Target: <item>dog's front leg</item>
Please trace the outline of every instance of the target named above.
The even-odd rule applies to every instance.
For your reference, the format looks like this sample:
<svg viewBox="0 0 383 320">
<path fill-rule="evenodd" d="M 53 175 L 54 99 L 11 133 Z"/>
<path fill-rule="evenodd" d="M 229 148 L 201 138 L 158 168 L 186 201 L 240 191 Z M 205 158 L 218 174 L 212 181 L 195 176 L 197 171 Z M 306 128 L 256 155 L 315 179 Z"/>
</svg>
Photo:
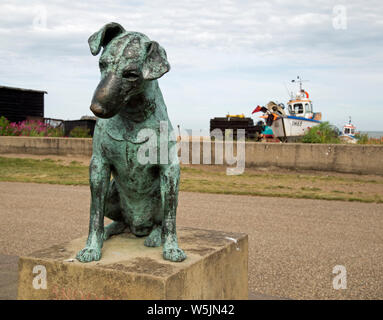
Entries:
<svg viewBox="0 0 383 320">
<path fill-rule="evenodd" d="M 91 197 L 90 224 L 89 222 L 89 233 L 86 245 L 77 255 L 77 259 L 82 262 L 98 261 L 101 257 L 101 250 L 103 245 L 104 223 L 104 217 L 105 199 L 109 185 L 111 175 L 110 166 L 104 161 L 102 157 L 93 156 L 90 165 L 89 171 L 90 175 Z"/>
<path fill-rule="evenodd" d="M 178 243 L 176 231 L 176 213 L 178 202 L 178 194 L 180 170 L 179 163 L 163 166 L 161 170 L 161 191 L 162 205 L 164 212 L 162 228 L 163 227 L 164 242 L 163 249 L 163 255 L 164 259 L 176 262 L 180 262 L 186 259 L 186 255 L 183 250 L 178 247 Z"/>
</svg>

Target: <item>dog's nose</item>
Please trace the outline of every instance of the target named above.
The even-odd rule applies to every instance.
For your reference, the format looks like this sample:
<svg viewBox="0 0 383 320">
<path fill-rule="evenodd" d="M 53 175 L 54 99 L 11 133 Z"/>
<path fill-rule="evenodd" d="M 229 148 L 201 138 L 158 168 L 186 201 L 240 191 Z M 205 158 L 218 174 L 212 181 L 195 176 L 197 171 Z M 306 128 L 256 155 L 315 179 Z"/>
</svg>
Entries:
<svg viewBox="0 0 383 320">
<path fill-rule="evenodd" d="M 90 110 L 96 115 L 102 115 L 104 113 L 103 110 L 103 109 L 100 104 L 96 103 L 92 103 L 90 107 Z"/>
</svg>

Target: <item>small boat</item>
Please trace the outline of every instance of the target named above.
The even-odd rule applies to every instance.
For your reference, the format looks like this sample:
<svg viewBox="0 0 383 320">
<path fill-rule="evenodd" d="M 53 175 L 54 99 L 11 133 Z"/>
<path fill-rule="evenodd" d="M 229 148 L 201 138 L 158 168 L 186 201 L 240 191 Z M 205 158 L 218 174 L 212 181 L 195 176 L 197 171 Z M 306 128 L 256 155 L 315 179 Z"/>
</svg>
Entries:
<svg viewBox="0 0 383 320">
<path fill-rule="evenodd" d="M 351 116 L 349 119 L 349 122 L 343 126 L 342 133 L 339 137 L 342 141 L 349 143 L 357 143 L 356 134 L 358 134 L 357 130 L 356 132 L 356 128 L 351 122 Z"/>
<path fill-rule="evenodd" d="M 263 111 L 266 114 L 260 118 L 266 119 L 266 125 L 271 127 L 275 138 L 277 138 L 283 142 L 292 142 L 298 140 L 308 132 L 310 128 L 321 123 L 322 114 L 313 112 L 313 105 L 308 93 L 302 86 L 303 81 L 298 75 L 297 80 L 291 81 L 294 83 L 299 83 L 299 90 L 295 96 L 291 92 L 290 99 L 287 103 L 288 114 L 286 115 L 284 103 L 278 104 L 274 102 L 269 102 L 266 107 L 262 107 L 258 106 L 253 112 Z"/>
</svg>

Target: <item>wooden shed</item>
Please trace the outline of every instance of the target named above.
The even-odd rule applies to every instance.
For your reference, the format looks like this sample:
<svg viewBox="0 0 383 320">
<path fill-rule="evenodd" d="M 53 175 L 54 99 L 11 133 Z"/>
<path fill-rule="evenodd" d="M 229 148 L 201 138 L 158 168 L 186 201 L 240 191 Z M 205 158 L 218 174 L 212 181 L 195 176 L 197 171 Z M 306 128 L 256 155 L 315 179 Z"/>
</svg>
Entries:
<svg viewBox="0 0 383 320">
<path fill-rule="evenodd" d="M 48 93 L 44 91 L 3 86 L 0 86 L 0 117 L 2 116 L 6 117 L 9 121 L 13 122 L 17 122 L 29 119 L 44 119 L 44 95 Z"/>
</svg>

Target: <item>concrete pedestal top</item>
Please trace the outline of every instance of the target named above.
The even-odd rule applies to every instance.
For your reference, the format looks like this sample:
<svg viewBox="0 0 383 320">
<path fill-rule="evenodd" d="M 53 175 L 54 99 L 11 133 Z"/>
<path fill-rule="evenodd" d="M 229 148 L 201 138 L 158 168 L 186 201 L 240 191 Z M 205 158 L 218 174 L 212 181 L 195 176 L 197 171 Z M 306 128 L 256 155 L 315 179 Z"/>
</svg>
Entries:
<svg viewBox="0 0 383 320">
<path fill-rule="evenodd" d="M 102 251 L 102 257 L 100 261 L 88 263 L 80 263 L 75 258 L 76 253 L 85 246 L 85 237 L 66 243 L 35 252 L 27 256 L 20 257 L 19 268 L 18 299 L 135 299 L 139 300 L 148 299 L 168 299 L 172 300 L 185 299 L 248 299 L 248 237 L 244 234 L 179 227 L 177 230 L 180 247 L 186 251 L 187 259 L 179 264 L 162 259 L 162 247 L 156 248 L 149 248 L 144 246 L 144 238 L 138 238 L 131 234 L 125 233 L 111 238 L 105 242 Z"/>
</svg>

